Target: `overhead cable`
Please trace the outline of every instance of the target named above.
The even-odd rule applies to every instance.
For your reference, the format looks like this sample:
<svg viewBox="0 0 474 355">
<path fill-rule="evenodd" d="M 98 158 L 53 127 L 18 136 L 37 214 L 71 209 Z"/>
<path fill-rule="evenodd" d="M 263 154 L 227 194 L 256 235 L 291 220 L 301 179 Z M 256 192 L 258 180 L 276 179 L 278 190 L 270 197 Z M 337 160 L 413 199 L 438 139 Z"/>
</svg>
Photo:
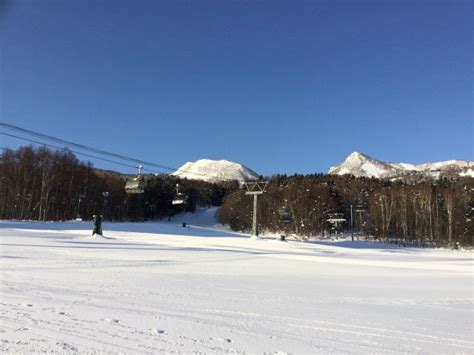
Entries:
<svg viewBox="0 0 474 355">
<path fill-rule="evenodd" d="M 138 159 L 107 151 L 76 143 L 52 136 L 38 132 L 22 128 L 8 123 L 0 122 L 0 128 L 11 130 L 42 139 L 77 148 L 78 149 L 85 150 L 100 155 L 112 157 L 118 159 L 137 163 L 141 165 L 149 166 L 176 172 L 178 172 L 217 179 L 221 181 L 235 181 L 235 179 L 225 178 L 218 178 L 214 176 L 206 174 L 188 171 L 180 169 Z M 114 163 L 130 167 L 137 168 L 137 166 L 132 166 L 114 161 L 70 150 L 72 152 L 97 159 Z M 15 138 L 31 141 L 26 138 L 10 135 Z M 157 174 L 157 172 L 149 169 L 143 169 L 144 171 L 148 171 Z M 34 141 L 34 143 L 49 146 L 42 142 Z M 57 149 L 62 149 L 57 147 L 51 146 Z M 1 134 L 8 135 L 5 132 Z"/>
<path fill-rule="evenodd" d="M 3 135 L 22 140 L 41 145 L 55 149 L 73 153 L 104 161 L 113 163 L 132 168 L 136 168 L 135 166 L 103 158 L 72 150 L 71 149 L 54 146 L 46 143 L 14 135 L 3 132 L 0 132 L 1 135 Z M 9 148 L 0 148 L 0 149 L 5 150 L 9 150 Z"/>
</svg>

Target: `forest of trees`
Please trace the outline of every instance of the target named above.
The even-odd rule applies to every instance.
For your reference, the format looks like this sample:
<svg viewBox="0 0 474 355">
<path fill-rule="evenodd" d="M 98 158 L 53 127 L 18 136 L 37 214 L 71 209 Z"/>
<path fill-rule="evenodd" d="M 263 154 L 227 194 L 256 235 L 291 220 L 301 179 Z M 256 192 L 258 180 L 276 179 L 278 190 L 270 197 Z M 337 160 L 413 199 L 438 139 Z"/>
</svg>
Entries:
<svg viewBox="0 0 474 355">
<path fill-rule="evenodd" d="M 318 174 L 314 175 L 274 176 L 269 181 L 266 193 L 259 197 L 259 230 L 277 233 L 293 234 L 302 238 L 318 237 L 334 232 L 327 220 L 334 213 L 340 213 L 347 221 L 341 228 L 347 233 L 350 229 L 351 205 L 355 235 L 369 236 L 382 240 L 392 240 L 404 243 L 421 243 L 433 245 L 472 245 L 474 233 L 473 219 L 474 199 L 474 179 L 469 177 L 428 181 L 415 183 L 393 182 L 382 180 Z M 216 184 L 200 181 L 180 179 L 165 174 L 157 176 L 146 175 L 145 194 L 127 195 L 124 189 L 126 177 L 119 173 L 94 169 L 91 164 L 79 161 L 72 152 L 29 147 L 4 151 L 0 156 L 0 219 L 61 221 L 79 218 L 90 220 L 93 214 L 103 214 L 106 220 L 117 221 L 133 221 L 158 220 L 172 216 L 182 211 L 182 207 L 171 205 L 177 181 L 190 198 L 186 210 L 192 212 L 198 206 L 220 206 L 218 216 L 221 222 L 236 230 L 251 230 L 252 198 L 246 195 L 236 182 Z M 284 224 L 277 210 L 286 204 L 293 220 Z"/>
<path fill-rule="evenodd" d="M 304 238 L 317 237 L 336 232 L 327 220 L 334 213 L 338 213 L 348 221 L 342 225 L 344 231 L 351 232 L 351 204 L 353 219 L 353 230 L 357 236 L 362 235 L 378 239 L 410 244 L 441 245 L 454 245 L 458 242 L 462 245 L 473 245 L 474 225 L 472 220 L 474 207 L 474 179 L 469 177 L 460 178 L 455 180 L 436 180 L 410 184 L 366 178 L 357 178 L 350 176 L 319 175 L 276 176 L 270 179 L 266 192 L 259 199 L 258 213 L 259 229 L 263 231 L 291 234 Z M 241 191 L 236 191 L 227 195 L 219 211 L 220 221 L 235 230 L 247 230 L 251 229 L 252 199 Z M 292 217 L 291 223 L 283 223 L 278 210 L 286 204 Z"/>
<path fill-rule="evenodd" d="M 5 150 L 0 156 L 0 219 L 40 220 L 45 221 L 61 221 L 79 218 L 90 220 L 93 214 L 103 214 L 105 219 L 113 221 L 133 221 L 154 220 L 168 217 L 182 211 L 183 206 L 173 206 L 171 202 L 175 194 L 175 185 L 179 182 L 181 189 L 189 195 L 186 210 L 192 212 L 198 206 L 220 205 L 227 191 L 238 187 L 237 183 L 215 184 L 199 181 L 180 179 L 167 175 L 145 175 L 146 185 L 144 194 L 126 194 L 124 189 L 126 177 L 118 173 L 94 169 L 90 163 L 86 164 L 80 161 L 70 151 L 55 151 L 45 148 L 35 148 L 28 146 L 14 150 Z"/>
</svg>

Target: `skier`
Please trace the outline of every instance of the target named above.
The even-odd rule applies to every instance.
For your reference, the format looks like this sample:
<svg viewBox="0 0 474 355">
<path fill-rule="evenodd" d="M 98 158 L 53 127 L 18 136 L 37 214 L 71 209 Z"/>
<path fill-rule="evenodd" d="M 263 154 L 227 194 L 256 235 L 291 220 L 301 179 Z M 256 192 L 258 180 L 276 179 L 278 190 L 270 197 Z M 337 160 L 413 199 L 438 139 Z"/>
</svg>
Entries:
<svg viewBox="0 0 474 355">
<path fill-rule="evenodd" d="M 92 234 L 93 235 L 97 234 L 102 236 L 102 216 L 100 215 L 93 215 L 93 220 L 94 228 Z"/>
</svg>

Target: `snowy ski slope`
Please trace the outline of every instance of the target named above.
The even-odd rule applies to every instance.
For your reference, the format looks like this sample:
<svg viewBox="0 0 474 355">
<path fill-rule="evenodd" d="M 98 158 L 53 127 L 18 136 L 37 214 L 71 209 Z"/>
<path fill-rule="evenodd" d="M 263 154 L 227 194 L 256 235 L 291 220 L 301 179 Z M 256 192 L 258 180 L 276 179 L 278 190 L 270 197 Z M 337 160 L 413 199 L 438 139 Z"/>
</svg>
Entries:
<svg viewBox="0 0 474 355">
<path fill-rule="evenodd" d="M 154 223 L 104 223 L 105 237 L 90 237 L 91 225 L 85 222 L 45 223 L 2 221 L 0 227 L 0 350 L 9 353 L 49 352 L 62 353 L 140 353 L 149 354 L 178 352 L 229 353 L 241 352 L 264 353 L 474 353 L 473 262 L 472 253 L 460 251 L 405 249 L 362 242 L 282 242 L 270 239 L 253 240 L 244 235 L 225 231 L 213 225 L 213 209 L 193 215 L 181 216 L 170 222 Z M 191 224 L 190 228 L 180 227 L 183 220 Z"/>
</svg>

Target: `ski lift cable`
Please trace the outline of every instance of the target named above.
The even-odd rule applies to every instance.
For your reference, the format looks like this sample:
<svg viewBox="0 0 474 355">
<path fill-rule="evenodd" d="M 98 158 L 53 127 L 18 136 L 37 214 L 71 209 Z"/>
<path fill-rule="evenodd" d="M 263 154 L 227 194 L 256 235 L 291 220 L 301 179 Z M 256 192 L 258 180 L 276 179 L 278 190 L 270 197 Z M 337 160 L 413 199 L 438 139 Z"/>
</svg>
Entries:
<svg viewBox="0 0 474 355">
<path fill-rule="evenodd" d="M 121 155 L 103 150 L 72 142 L 66 140 L 41 133 L 26 129 L 13 125 L 1 122 L 0 123 L 0 127 L 11 130 L 17 131 L 27 135 L 31 135 L 41 139 L 52 141 L 79 149 L 88 151 L 97 154 L 112 157 L 119 159 L 134 162 L 143 165 L 152 166 L 158 168 L 176 172 L 180 172 L 207 177 L 215 178 L 215 176 L 195 172 L 191 172 L 184 170 L 163 165 L 134 158 Z M 224 178 L 220 178 L 220 180 L 225 181 L 234 181 L 235 179 Z M 153 173 L 157 173 L 149 169 L 142 169 L 145 171 L 152 171 Z M 40 142 L 36 144 L 44 144 Z M 137 166 L 132 166 L 135 168 Z"/>
<path fill-rule="evenodd" d="M 48 147 L 59 150 L 70 152 L 81 155 L 100 160 L 113 163 L 132 168 L 136 168 L 136 167 L 132 165 L 103 158 L 84 153 L 75 151 L 67 148 L 64 148 L 55 146 L 42 142 L 10 134 L 4 132 L 0 132 L 1 135 L 3 135 L 22 140 Z M 0 148 L 0 149 L 5 150 L 11 150 L 8 148 Z"/>
<path fill-rule="evenodd" d="M 47 147 L 58 150 L 69 152 L 99 160 L 108 162 L 135 169 L 138 167 L 133 165 L 132 165 L 112 160 L 96 156 L 81 152 L 76 151 L 69 148 L 55 146 L 50 144 L 30 139 L 23 137 L 18 136 L 3 132 L 0 132 L 1 135 L 3 135 L 22 140 L 32 143 Z M 142 167 L 141 171 L 146 171 L 153 174 L 158 175 L 162 172 L 145 168 Z M 1 150 L 6 151 L 11 150 L 11 148 L 5 147 L 0 147 Z"/>
<path fill-rule="evenodd" d="M 5 123 L 0 122 L 0 126 L 5 128 L 11 130 L 17 131 L 27 135 L 34 136 L 38 138 L 66 145 L 67 146 L 72 146 L 79 149 L 93 152 L 97 154 L 111 156 L 119 159 L 156 167 L 169 170 L 174 170 L 173 168 L 162 165 L 144 161 L 114 153 L 80 144 L 69 141 L 59 138 L 48 135 L 30 130 L 25 129 L 20 127 Z"/>
<path fill-rule="evenodd" d="M 180 169 L 138 159 L 121 155 L 103 150 L 72 142 L 62 139 L 41 133 L 30 130 L 25 129 L 20 127 L 5 123 L 0 122 L 0 126 L 9 129 L 17 131 L 28 135 L 32 135 L 39 138 L 52 141 L 63 144 L 67 146 L 71 146 L 75 147 L 79 149 L 90 151 L 100 155 L 104 155 L 145 165 L 152 166 L 162 169 L 172 171 L 185 172 L 193 174 L 198 175 L 209 177 L 215 177 L 205 174 L 185 171 Z M 224 180 L 233 180 L 233 179 L 221 179 Z M 149 171 L 149 169 L 145 169 Z"/>
<path fill-rule="evenodd" d="M 85 156 L 96 159 L 113 163 L 132 168 L 136 168 L 135 166 L 128 164 L 123 163 L 108 159 L 99 157 L 92 155 L 80 152 L 75 151 L 65 147 L 58 147 L 53 145 L 27 138 L 21 137 L 3 132 L 0 131 L 0 134 L 3 135 L 37 144 L 43 146 L 52 148 L 57 150 L 69 152 Z M 135 189 L 134 193 L 144 193 L 144 189 L 139 183 Z M 134 190 L 126 187 L 129 185 L 129 179 L 127 179 L 125 188 L 127 193 L 132 193 L 129 191 Z M 9 148 L 0 147 L 2 149 L 5 151 L 9 150 Z M 144 170 L 140 165 L 139 170 Z M 148 171 L 159 174 L 151 170 Z M 147 170 L 149 169 L 144 169 Z"/>
</svg>

